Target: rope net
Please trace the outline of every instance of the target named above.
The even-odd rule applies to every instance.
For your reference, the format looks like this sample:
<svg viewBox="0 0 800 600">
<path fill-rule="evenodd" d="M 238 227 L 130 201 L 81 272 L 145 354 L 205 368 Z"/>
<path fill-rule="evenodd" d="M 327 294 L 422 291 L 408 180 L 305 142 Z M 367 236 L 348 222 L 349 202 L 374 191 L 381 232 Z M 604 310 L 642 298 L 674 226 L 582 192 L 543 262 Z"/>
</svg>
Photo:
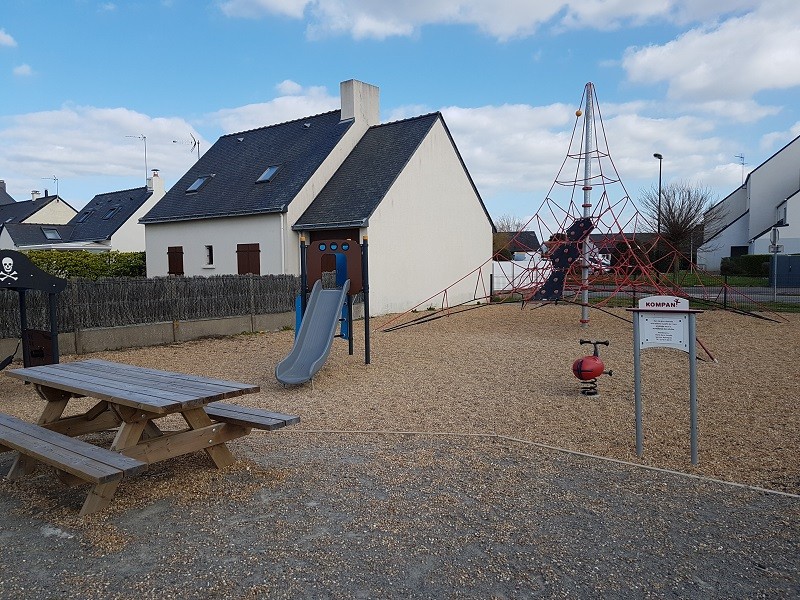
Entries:
<svg viewBox="0 0 800 600">
<path fill-rule="evenodd" d="M 630 197 L 612 159 L 594 86 L 586 84 L 580 106 L 592 106 L 593 110 L 577 110 L 568 151 L 542 204 L 520 231 L 515 233 L 495 255 L 471 272 L 438 293 L 424 300 L 402 315 L 396 315 L 382 326 L 384 331 L 419 323 L 493 302 L 522 300 L 522 304 L 564 301 L 594 308 L 634 304 L 636 298 L 647 295 L 671 295 L 689 299 L 696 305 L 718 308 L 773 320 L 783 320 L 737 289 L 728 286 L 722 278 L 703 271 L 685 254 L 661 236 L 647 216 L 639 212 Z M 447 290 L 468 278 L 475 278 L 475 293 L 471 300 L 453 306 L 448 303 Z M 521 238 L 534 231 L 540 247 L 527 249 L 524 261 L 497 260 L 510 248 L 526 247 Z M 434 314 L 415 315 L 410 321 L 407 314 L 434 304 L 442 308 Z M 494 264 L 494 290 L 483 274 L 490 262 Z M 587 143 L 587 132 L 595 132 L 594 139 Z M 591 293 L 591 304 L 587 303 L 585 291 Z"/>
</svg>

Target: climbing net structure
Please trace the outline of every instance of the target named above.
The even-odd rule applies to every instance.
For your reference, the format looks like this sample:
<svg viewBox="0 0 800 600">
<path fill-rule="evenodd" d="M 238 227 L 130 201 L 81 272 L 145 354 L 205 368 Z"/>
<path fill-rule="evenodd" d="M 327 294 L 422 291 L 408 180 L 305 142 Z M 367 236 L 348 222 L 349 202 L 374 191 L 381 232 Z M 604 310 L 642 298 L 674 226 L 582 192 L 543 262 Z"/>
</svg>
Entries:
<svg viewBox="0 0 800 600">
<path fill-rule="evenodd" d="M 690 258 L 663 238 L 647 217 L 638 211 L 631 200 L 612 159 L 593 84 L 587 82 L 574 123 L 569 148 L 556 177 L 540 207 L 523 228 L 524 232 L 535 232 L 540 245 L 525 253 L 525 261 L 494 261 L 495 279 L 503 283 L 488 286 L 482 275 L 485 263 L 465 277 L 476 276 L 474 300 L 454 307 L 447 304 L 447 289 L 423 302 L 427 305 L 440 298 L 443 313 L 417 317 L 400 325 L 387 325 L 388 329 L 443 316 L 454 311 L 474 308 L 476 301 L 522 300 L 524 306 L 531 303 L 570 302 L 581 306 L 581 324 L 588 324 L 590 308 L 633 304 L 638 295 L 667 295 L 688 298 L 697 304 L 739 312 L 774 320 L 784 320 L 760 308 L 753 312 L 758 303 L 725 283 L 723 279 L 699 269 Z M 519 247 L 523 232 L 516 232 L 491 260 L 510 247 Z"/>
</svg>

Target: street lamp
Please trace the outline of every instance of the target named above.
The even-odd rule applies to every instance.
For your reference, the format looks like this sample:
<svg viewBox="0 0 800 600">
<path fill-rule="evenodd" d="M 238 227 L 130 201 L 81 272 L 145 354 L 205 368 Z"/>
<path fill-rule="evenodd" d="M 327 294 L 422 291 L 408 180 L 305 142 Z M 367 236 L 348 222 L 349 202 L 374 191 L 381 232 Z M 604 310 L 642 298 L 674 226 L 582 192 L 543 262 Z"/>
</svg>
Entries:
<svg viewBox="0 0 800 600">
<path fill-rule="evenodd" d="M 658 192 L 657 215 L 657 232 L 660 237 L 661 230 L 661 209 L 662 187 L 662 162 L 663 158 L 662 154 L 658 153 L 654 153 L 653 155 L 659 162 L 659 169 Z"/>
</svg>

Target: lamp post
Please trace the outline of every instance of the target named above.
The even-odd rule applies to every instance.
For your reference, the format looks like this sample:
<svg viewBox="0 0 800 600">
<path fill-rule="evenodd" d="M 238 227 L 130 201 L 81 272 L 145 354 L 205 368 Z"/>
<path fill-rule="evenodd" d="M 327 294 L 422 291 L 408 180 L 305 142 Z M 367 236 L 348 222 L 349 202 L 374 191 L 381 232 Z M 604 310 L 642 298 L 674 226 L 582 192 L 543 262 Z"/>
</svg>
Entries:
<svg viewBox="0 0 800 600">
<path fill-rule="evenodd" d="M 662 187 L 662 162 L 663 158 L 662 154 L 658 153 L 654 153 L 653 155 L 659 162 L 658 194 L 657 211 L 657 232 L 660 237 L 661 230 L 661 209 Z"/>
</svg>

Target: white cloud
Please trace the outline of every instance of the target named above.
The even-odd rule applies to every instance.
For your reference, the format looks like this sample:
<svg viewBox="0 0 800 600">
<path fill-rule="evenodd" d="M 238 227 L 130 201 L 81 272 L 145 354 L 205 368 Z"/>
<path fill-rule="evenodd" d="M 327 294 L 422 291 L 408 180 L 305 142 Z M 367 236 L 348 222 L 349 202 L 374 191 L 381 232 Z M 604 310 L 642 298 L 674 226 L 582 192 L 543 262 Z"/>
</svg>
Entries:
<svg viewBox="0 0 800 600">
<path fill-rule="evenodd" d="M 20 77 L 27 77 L 33 75 L 33 71 L 31 67 L 27 64 L 24 64 L 14 67 L 12 71 L 15 76 Z"/>
<path fill-rule="evenodd" d="M 800 4 L 794 0 L 772 0 L 761 4 L 753 12 L 726 20 L 717 25 L 696 28 L 663 45 L 628 49 L 623 60 L 623 65 L 631 81 L 649 84 L 668 82 L 668 93 L 671 98 L 702 102 L 724 100 L 747 100 L 760 91 L 792 88 L 800 85 Z"/>
<path fill-rule="evenodd" d="M 303 89 L 301 85 L 291 80 L 284 80 L 284 81 L 276 85 L 276 88 L 280 94 L 285 95 L 298 95 L 302 94 Z"/>
<path fill-rule="evenodd" d="M 285 81 L 276 86 L 283 95 L 267 102 L 255 104 L 229 109 L 223 109 L 207 116 L 208 120 L 218 125 L 224 132 L 229 133 L 248 130 L 334 110 L 340 107 L 340 99 L 329 95 L 324 87 L 315 87 L 303 88 L 294 82 Z"/>
<path fill-rule="evenodd" d="M 628 0 L 514 0 L 409 0 L 400 3 L 395 0 L 225 0 L 219 3 L 221 9 L 228 17 L 253 18 L 276 15 L 297 19 L 308 19 L 308 32 L 311 37 L 348 34 L 357 39 L 366 38 L 384 39 L 388 37 L 414 35 L 422 26 L 434 24 L 457 24 L 473 26 L 500 40 L 532 35 L 545 25 L 558 29 L 582 28 L 607 30 L 659 21 L 682 23 L 706 21 L 752 8 L 758 4 L 757 0 L 729 0 L 723 4 L 715 0 L 650 0 L 646 2 L 632 2 Z"/>
<path fill-rule="evenodd" d="M 0 29 L 0 46 L 16 47 L 17 44 L 14 38 L 3 29 Z"/>
<path fill-rule="evenodd" d="M 541 26 L 550 25 L 560 29 L 573 28 L 613 29 L 625 24 L 636 25 L 655 20 L 684 21 L 699 18 L 707 19 L 754 5 L 755 0 L 732 0 L 723 6 L 711 0 L 652 0 L 648 2 L 631 2 L 627 0 L 503 0 L 407 0 L 401 3 L 394 0 L 224 0 L 219 6 L 228 17 L 253 18 L 276 15 L 298 19 L 309 18 L 309 36 L 348 34 L 357 39 L 412 35 L 422 26 L 436 24 L 457 24 L 474 26 L 494 37 L 502 40 L 534 34 Z"/>
<path fill-rule="evenodd" d="M 305 6 L 309 4 L 308 0 L 226 0 L 220 3 L 220 7 L 223 13 L 229 17 L 252 18 L 257 18 L 269 14 L 276 14 L 298 19 L 303 17 Z"/>
<path fill-rule="evenodd" d="M 173 144 L 172 140 L 188 136 L 190 131 L 196 138 L 201 137 L 187 122 L 179 118 L 156 118 L 123 108 L 102 108 L 79 106 L 1 118 L 0 123 L 0 172 L 16 174 L 14 180 L 7 180 L 8 187 L 18 190 L 40 189 L 42 177 L 56 175 L 62 184 L 86 178 L 110 178 L 118 180 L 111 188 L 93 188 L 92 192 L 77 200 L 88 201 L 94 194 L 127 188 L 118 181 L 129 176 L 144 183 L 144 141 L 126 136 L 146 135 L 148 168 L 160 168 L 162 176 L 174 178 L 181 176 L 197 158 L 183 146 Z M 202 149 L 208 149 L 208 143 L 201 139 Z"/>
</svg>

